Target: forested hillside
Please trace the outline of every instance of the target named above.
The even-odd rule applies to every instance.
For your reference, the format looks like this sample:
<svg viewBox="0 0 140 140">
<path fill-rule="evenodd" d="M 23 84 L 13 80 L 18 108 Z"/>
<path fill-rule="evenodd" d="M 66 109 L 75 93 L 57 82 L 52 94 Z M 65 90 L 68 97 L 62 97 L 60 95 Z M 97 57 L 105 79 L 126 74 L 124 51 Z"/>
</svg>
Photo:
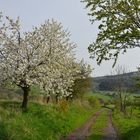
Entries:
<svg viewBox="0 0 140 140">
<path fill-rule="evenodd" d="M 117 87 L 120 86 L 120 82 L 124 90 L 126 90 L 130 92 L 130 91 L 132 92 L 136 91 L 134 92 L 139 92 L 139 90 L 136 85 L 136 80 L 139 76 L 140 78 L 140 73 L 138 72 L 129 72 L 131 73 L 127 73 L 118 75 L 111 75 L 99 77 L 94 77 L 93 80 L 93 86 L 94 84 L 93 90 L 109 91 L 115 91 L 119 88 Z"/>
</svg>

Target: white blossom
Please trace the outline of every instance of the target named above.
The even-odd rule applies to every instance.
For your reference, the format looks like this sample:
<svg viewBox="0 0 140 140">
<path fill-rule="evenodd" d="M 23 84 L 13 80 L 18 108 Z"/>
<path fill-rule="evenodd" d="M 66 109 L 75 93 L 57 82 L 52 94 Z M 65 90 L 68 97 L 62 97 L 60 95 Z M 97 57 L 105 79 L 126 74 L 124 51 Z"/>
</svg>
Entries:
<svg viewBox="0 0 140 140">
<path fill-rule="evenodd" d="M 0 13 L 0 18 L 4 23 L 0 23 L 0 70 L 1 74 L 0 75 L 1 81 L 7 80 L 13 83 L 22 88 L 29 87 L 34 84 L 38 85 L 44 90 L 45 90 L 48 95 L 58 95 L 60 98 L 68 96 L 72 96 L 72 87 L 76 78 L 83 78 L 89 76 L 90 72 L 91 72 L 91 68 L 82 61 L 78 63 L 75 58 L 74 50 L 77 46 L 69 40 L 70 35 L 68 31 L 63 29 L 62 25 L 53 20 L 47 21 L 39 27 L 35 27 L 30 31 L 21 33 L 20 28 L 20 22 L 19 18 L 14 20 L 6 16 L 5 23 Z"/>
</svg>

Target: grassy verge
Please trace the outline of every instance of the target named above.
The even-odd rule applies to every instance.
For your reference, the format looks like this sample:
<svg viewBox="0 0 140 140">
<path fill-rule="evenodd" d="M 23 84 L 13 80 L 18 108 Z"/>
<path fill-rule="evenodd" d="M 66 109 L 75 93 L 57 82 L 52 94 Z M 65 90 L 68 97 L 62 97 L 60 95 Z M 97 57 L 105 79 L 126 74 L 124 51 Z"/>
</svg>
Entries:
<svg viewBox="0 0 140 140">
<path fill-rule="evenodd" d="M 97 110 L 97 108 L 95 109 L 91 108 L 86 102 L 84 103 L 79 102 L 81 101 L 76 101 L 71 103 L 67 103 L 63 102 L 59 105 L 55 104 L 42 105 L 35 103 L 30 103 L 28 112 L 25 113 L 21 112 L 20 105 L 21 104 L 17 102 L 13 102 L 8 101 L 4 102 L 0 102 L 0 140 L 44 140 L 55 140 L 60 139 L 61 136 L 63 136 L 67 135 L 74 129 L 78 127 L 84 123 L 90 116 L 91 114 Z"/>
<path fill-rule="evenodd" d="M 139 109 L 135 109 L 133 113 L 134 113 L 133 116 L 129 117 L 127 117 L 122 114 L 117 112 L 118 113 L 115 113 L 113 118 L 113 122 L 118 129 L 118 132 L 120 136 L 120 139 L 125 140 L 140 140 L 140 117 L 138 117 L 138 114 L 140 114 L 140 110 Z"/>
<path fill-rule="evenodd" d="M 107 125 L 108 119 L 108 113 L 106 109 L 105 111 L 101 113 L 101 114 L 96 120 L 96 121 L 93 126 L 92 129 L 93 134 L 86 139 L 88 140 L 101 140 L 104 134 L 104 130 Z"/>
</svg>

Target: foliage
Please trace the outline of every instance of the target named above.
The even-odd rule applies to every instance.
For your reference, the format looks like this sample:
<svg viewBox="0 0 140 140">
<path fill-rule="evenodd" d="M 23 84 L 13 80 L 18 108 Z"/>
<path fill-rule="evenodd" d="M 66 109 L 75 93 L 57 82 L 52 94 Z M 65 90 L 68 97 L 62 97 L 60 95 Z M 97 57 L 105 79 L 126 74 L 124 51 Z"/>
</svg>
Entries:
<svg viewBox="0 0 140 140">
<path fill-rule="evenodd" d="M 91 106 L 94 108 L 95 106 L 96 108 L 100 107 L 100 102 L 98 98 L 94 97 L 89 97 L 87 98 L 90 105 Z"/>
<path fill-rule="evenodd" d="M 140 109 L 139 108 L 135 108 L 133 116 L 131 118 L 127 117 L 122 114 L 118 112 L 115 112 L 114 116 L 113 117 L 113 122 L 116 126 L 117 128 L 121 139 L 130 140 L 139 140 L 140 138 L 140 133 L 139 135 L 140 127 L 140 120 L 138 114 L 140 113 Z"/>
<path fill-rule="evenodd" d="M 139 83 L 139 72 L 135 71 L 137 72 L 131 72 L 123 74 L 120 74 L 120 76 L 117 75 L 112 75 L 100 77 L 96 77 L 94 79 L 93 77 L 94 85 L 96 85 L 95 90 L 98 91 L 104 91 L 108 92 L 111 91 L 115 91 L 119 89 L 117 89 L 118 85 L 117 87 L 118 83 L 118 78 L 120 77 L 121 81 L 123 84 L 122 83 L 122 88 L 126 90 L 128 92 L 132 92 L 132 93 L 136 92 L 139 93 L 139 87 L 135 87 L 137 86 L 135 85 Z"/>
<path fill-rule="evenodd" d="M 140 47 L 140 0 L 81 0 L 86 3 L 86 8 L 90 9 L 89 15 L 91 18 L 92 22 L 96 21 L 100 21 L 99 24 L 99 33 L 95 42 L 89 46 L 89 52 L 91 53 L 91 57 L 93 57 L 93 58 L 97 56 L 97 63 L 99 64 L 104 60 L 114 59 L 114 66 L 120 53 L 124 53 L 130 48 Z"/>
<path fill-rule="evenodd" d="M 76 79 L 74 83 L 73 90 L 74 96 L 77 97 L 83 97 L 85 93 L 86 93 L 91 90 L 92 83 L 91 78 L 87 78 L 83 79 Z"/>
<path fill-rule="evenodd" d="M 139 75 L 138 76 L 134 78 L 136 87 L 137 88 L 139 89 L 140 87 L 140 66 L 138 69 L 138 73 Z"/>
<path fill-rule="evenodd" d="M 67 30 L 63 29 L 62 25 L 53 20 L 49 20 L 42 24 L 38 27 L 34 27 L 31 31 L 21 33 L 20 21 L 18 17 L 15 21 L 9 17 L 3 17 L 0 25 L 0 82 L 7 81 L 20 87 L 24 92 L 23 107 L 26 107 L 27 103 L 27 98 L 32 85 L 38 85 L 41 89 L 46 91 L 47 94 L 51 94 L 55 95 L 60 98 L 70 96 L 72 93 L 72 87 L 76 78 L 83 78 L 90 74 L 91 70 L 89 66 L 85 66 L 82 62 L 77 62 L 75 58 L 74 49 L 78 46 L 70 41 L 70 34 Z"/>
</svg>

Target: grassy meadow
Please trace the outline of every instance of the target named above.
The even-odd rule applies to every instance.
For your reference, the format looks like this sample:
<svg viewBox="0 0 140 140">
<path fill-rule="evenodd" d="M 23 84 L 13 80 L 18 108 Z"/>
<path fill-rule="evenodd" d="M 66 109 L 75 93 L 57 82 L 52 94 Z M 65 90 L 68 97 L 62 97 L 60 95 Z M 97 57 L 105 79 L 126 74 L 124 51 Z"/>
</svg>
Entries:
<svg viewBox="0 0 140 140">
<path fill-rule="evenodd" d="M 84 95 L 83 98 L 68 101 L 62 100 L 58 103 L 51 102 L 47 104 L 43 104 L 43 103 L 31 100 L 29 104 L 27 112 L 22 112 L 21 107 L 20 109 L 21 103 L 20 99 L 15 99 L 11 100 L 6 98 L 0 100 L 0 140 L 45 140 L 59 140 L 70 134 L 72 131 L 81 126 L 94 114 L 99 110 L 103 110 L 95 122 L 91 129 L 91 133 L 87 140 L 101 140 L 104 135 L 104 131 L 107 126 L 108 122 L 108 113 L 110 108 L 112 111 L 112 115 L 113 125 L 118 134 L 120 139 L 125 140 L 140 140 L 140 109 L 139 104 L 130 105 L 131 99 L 128 103 L 125 115 L 115 108 L 115 99 L 109 94 L 105 93 L 91 93 L 91 92 Z"/>
<path fill-rule="evenodd" d="M 82 102 L 78 100 L 68 103 L 64 101 L 59 103 L 60 104 L 55 104 L 41 105 L 37 103 L 31 103 L 29 104 L 29 108 L 27 112 L 22 112 L 20 108 L 20 103 L 15 101 L 1 101 L 0 104 L 0 140 L 45 140 L 55 140 L 59 139 L 63 136 L 66 136 L 74 129 L 81 126 L 96 110 L 97 112 L 97 108 L 92 108 L 89 104 L 89 103 L 85 101 Z"/>
</svg>

